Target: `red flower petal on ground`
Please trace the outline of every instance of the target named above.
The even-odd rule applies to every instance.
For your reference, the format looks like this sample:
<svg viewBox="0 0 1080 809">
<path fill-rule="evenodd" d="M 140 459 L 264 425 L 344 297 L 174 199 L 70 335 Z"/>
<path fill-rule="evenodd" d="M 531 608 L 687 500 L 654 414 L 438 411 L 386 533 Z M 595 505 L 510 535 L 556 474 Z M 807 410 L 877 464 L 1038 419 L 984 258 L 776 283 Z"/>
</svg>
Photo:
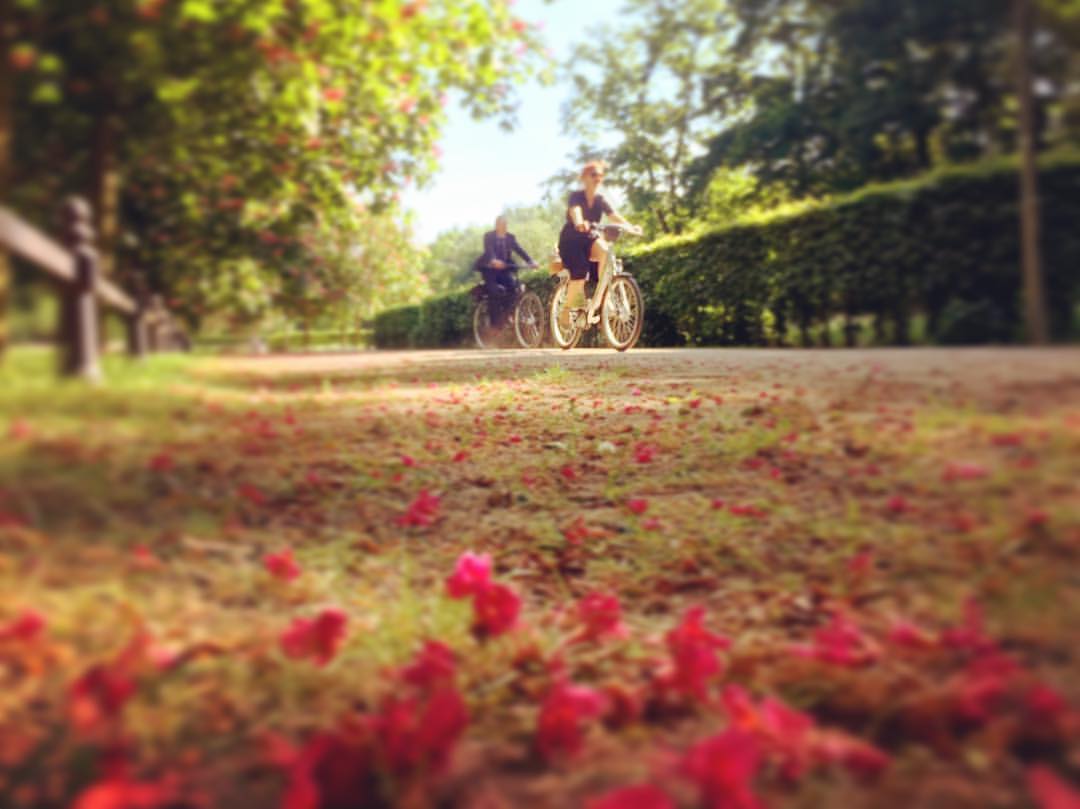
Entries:
<svg viewBox="0 0 1080 809">
<path fill-rule="evenodd" d="M 265 569 L 276 578 L 285 581 L 292 581 L 301 575 L 302 569 L 294 558 L 292 548 L 286 548 L 279 552 L 265 555 L 263 560 Z"/>
<path fill-rule="evenodd" d="M 262 491 L 254 485 L 249 483 L 242 483 L 237 488 L 237 494 L 255 506 L 260 507 L 266 504 L 266 498 Z"/>
<path fill-rule="evenodd" d="M 570 465 L 566 465 L 561 468 L 560 473 L 564 479 L 571 481 L 576 480 L 578 476 L 574 468 Z"/>
<path fill-rule="evenodd" d="M 730 504 L 729 511 L 732 515 L 737 516 L 759 519 L 763 518 L 768 515 L 764 510 L 759 507 L 747 504 Z"/>
<path fill-rule="evenodd" d="M 575 640 L 581 642 L 598 640 L 606 636 L 624 637 L 628 634 L 621 620 L 621 606 L 617 595 L 609 593 L 591 592 L 578 602 L 577 609 L 578 616 L 583 625 L 582 630 Z"/>
<path fill-rule="evenodd" d="M 1029 768 L 1026 773 L 1026 778 L 1030 793 L 1040 809 L 1080 809 L 1080 793 L 1048 767 L 1044 765 L 1036 765 Z"/>
<path fill-rule="evenodd" d="M 171 455 L 165 452 L 161 452 L 151 457 L 148 462 L 148 468 L 152 471 L 162 473 L 168 472 L 174 469 L 175 465 L 175 461 Z"/>
<path fill-rule="evenodd" d="M 739 729 L 730 729 L 694 745 L 685 755 L 682 766 L 683 772 L 697 784 L 703 805 L 709 809 L 764 809 L 764 805 L 753 792 L 752 783 L 761 763 L 761 755 L 758 742 L 753 735 Z"/>
<path fill-rule="evenodd" d="M 601 716 L 605 706 L 603 695 L 592 689 L 562 681 L 551 689 L 542 703 L 538 720 L 536 741 L 537 748 L 543 757 L 549 760 L 562 756 L 572 756 L 579 753 L 584 743 L 584 732 L 582 726 L 585 720 Z"/>
<path fill-rule="evenodd" d="M 401 526 L 417 526 L 424 527 L 432 525 L 437 518 L 440 506 L 440 497 L 429 493 L 426 489 L 422 489 L 410 505 L 405 513 L 397 518 L 396 523 Z"/>
<path fill-rule="evenodd" d="M 633 513 L 637 515 L 643 514 L 647 511 L 649 504 L 647 500 L 643 498 L 633 498 L 627 501 L 627 508 Z"/>
<path fill-rule="evenodd" d="M 136 691 L 136 683 L 122 666 L 101 664 L 92 667 L 82 674 L 69 688 L 69 711 L 72 724 L 81 730 L 93 730 L 118 717 L 126 704 Z"/>
<path fill-rule="evenodd" d="M 110 777 L 92 785 L 79 794 L 71 805 L 71 809 L 156 809 L 172 802 L 175 798 L 175 789 L 171 784 L 160 782 L 139 782 L 130 780 L 126 777 Z"/>
<path fill-rule="evenodd" d="M 293 659 L 310 659 L 319 667 L 325 666 L 334 658 L 344 641 L 347 633 L 347 614 L 337 608 L 326 608 L 313 618 L 296 618 L 280 637 L 280 645 L 286 656 Z"/>
<path fill-rule="evenodd" d="M 453 598 L 462 598 L 474 595 L 481 589 L 490 583 L 492 563 L 492 558 L 490 554 L 475 554 L 471 552 L 465 552 L 458 559 L 453 574 L 446 579 L 446 588 L 449 595 Z"/>
<path fill-rule="evenodd" d="M 439 771 L 445 767 L 454 748 L 468 724 L 468 711 L 460 694 L 453 687 L 443 687 L 423 699 L 413 697 L 403 698 L 396 696 L 389 697 L 381 704 L 379 713 L 374 719 L 374 727 L 380 755 L 394 773 L 400 776 L 419 771 Z"/>
<path fill-rule="evenodd" d="M 900 515 L 908 512 L 912 509 L 909 501 L 901 495 L 893 495 L 886 501 L 886 508 L 890 513 Z"/>
<path fill-rule="evenodd" d="M 505 633 L 515 626 L 522 606 L 520 597 L 509 586 L 498 583 L 490 583 L 481 587 L 474 597 L 474 616 L 473 629 L 476 634 L 483 637 L 494 636 Z"/>
<path fill-rule="evenodd" d="M 934 647 L 937 643 L 937 639 L 928 631 L 906 619 L 897 619 L 890 628 L 887 636 L 889 641 L 899 646 L 915 649 L 928 649 Z"/>
<path fill-rule="evenodd" d="M 675 803 L 658 787 L 651 785 L 641 785 L 615 789 L 600 797 L 587 801 L 584 809 L 676 809 Z"/>
<path fill-rule="evenodd" d="M 456 661 L 454 652 L 442 642 L 427 640 L 412 662 L 401 670 L 401 678 L 409 684 L 422 688 L 429 689 L 452 680 L 456 671 Z"/>
<path fill-rule="evenodd" d="M 462 450 L 457 452 L 452 458 L 452 462 L 459 463 L 465 461 L 469 456 L 468 452 Z"/>
<path fill-rule="evenodd" d="M 946 466 L 942 474 L 942 479 L 947 482 L 958 481 L 967 481 L 981 479 L 987 477 L 989 473 L 986 467 L 976 463 L 968 462 L 950 462 Z"/>
<path fill-rule="evenodd" d="M 814 736 L 812 754 L 819 763 L 842 765 L 853 774 L 864 777 L 874 777 L 886 768 L 890 762 L 889 756 L 878 748 L 868 742 L 837 731 L 822 731 Z"/>
<path fill-rule="evenodd" d="M 344 88 L 331 87 L 323 89 L 323 98 L 329 102 L 338 102 L 343 100 L 346 94 Z"/>
<path fill-rule="evenodd" d="M 658 451 L 656 445 L 645 443 L 637 443 L 634 448 L 634 455 L 635 461 L 642 464 L 652 462 L 655 458 Z"/>
<path fill-rule="evenodd" d="M 36 610 L 25 610 L 6 624 L 0 626 L 0 642 L 11 640 L 23 642 L 32 641 L 43 633 L 47 624 L 45 616 Z"/>
<path fill-rule="evenodd" d="M 855 667 L 869 664 L 878 658 L 879 653 L 876 645 L 862 633 L 858 626 L 839 611 L 833 615 L 829 624 L 815 631 L 812 645 L 796 645 L 792 647 L 792 652 L 798 656 L 840 666 Z"/>
<path fill-rule="evenodd" d="M 997 646 L 996 642 L 986 633 L 983 608 L 975 599 L 970 598 L 965 601 L 963 612 L 963 620 L 960 625 L 944 630 L 941 634 L 941 642 L 943 646 L 965 651 L 982 654 L 995 650 Z"/>
<path fill-rule="evenodd" d="M 730 648 L 730 639 L 711 631 L 704 626 L 705 611 L 703 606 L 694 606 L 687 610 L 681 624 L 665 634 L 665 641 L 672 658 L 673 670 L 669 684 L 685 695 L 705 701 L 708 697 L 708 681 L 721 673 L 723 667 L 716 651 Z"/>
</svg>

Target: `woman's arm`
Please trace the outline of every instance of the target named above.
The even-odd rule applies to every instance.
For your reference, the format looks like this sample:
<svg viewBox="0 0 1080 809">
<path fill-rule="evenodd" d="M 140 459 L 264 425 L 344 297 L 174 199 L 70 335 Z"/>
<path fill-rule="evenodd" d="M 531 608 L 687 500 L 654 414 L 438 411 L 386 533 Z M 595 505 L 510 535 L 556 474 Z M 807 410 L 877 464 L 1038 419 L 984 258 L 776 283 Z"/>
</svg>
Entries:
<svg viewBox="0 0 1080 809">
<path fill-rule="evenodd" d="M 569 210 L 569 215 L 572 222 L 578 231 L 585 231 L 587 226 L 584 220 L 583 211 L 580 205 L 574 205 Z"/>
</svg>

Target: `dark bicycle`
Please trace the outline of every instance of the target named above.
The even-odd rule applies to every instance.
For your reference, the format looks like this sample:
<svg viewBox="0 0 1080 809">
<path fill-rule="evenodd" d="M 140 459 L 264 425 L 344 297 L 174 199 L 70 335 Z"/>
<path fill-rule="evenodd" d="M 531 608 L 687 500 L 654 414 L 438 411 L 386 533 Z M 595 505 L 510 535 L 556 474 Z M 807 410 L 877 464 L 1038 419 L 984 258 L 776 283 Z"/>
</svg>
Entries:
<svg viewBox="0 0 1080 809">
<path fill-rule="evenodd" d="M 482 283 L 474 286 L 470 293 L 476 305 L 473 314 L 473 333 L 477 346 L 484 349 L 498 347 L 507 326 L 512 324 L 517 343 L 523 348 L 538 348 L 545 337 L 545 308 L 539 296 L 525 287 L 516 274 L 519 269 L 529 269 L 524 265 L 509 265 L 507 269 L 512 273 L 515 284 L 513 293 L 507 293 L 513 299 L 504 303 L 511 313 L 501 328 L 496 328 L 491 321 L 488 288 Z"/>
</svg>

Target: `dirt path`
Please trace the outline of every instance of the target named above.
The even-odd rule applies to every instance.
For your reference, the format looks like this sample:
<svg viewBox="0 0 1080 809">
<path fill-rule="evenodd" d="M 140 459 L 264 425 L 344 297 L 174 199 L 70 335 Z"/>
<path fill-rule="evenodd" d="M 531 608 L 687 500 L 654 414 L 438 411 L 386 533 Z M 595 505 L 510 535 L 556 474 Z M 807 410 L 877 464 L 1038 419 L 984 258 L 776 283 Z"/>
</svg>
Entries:
<svg viewBox="0 0 1080 809">
<path fill-rule="evenodd" d="M 767 806 L 979 809 L 1038 805 L 1040 790 L 1077 776 L 1080 748 L 1080 351 L 1074 350 L 712 350 L 384 352 L 199 360 L 184 378 L 136 391 L 63 392 L 0 407 L 0 583 L 0 806 L 12 795 L 35 807 L 39 783 L 69 799 L 87 785 L 87 756 L 123 737 L 130 770 L 149 780 L 166 775 L 213 806 L 318 806 L 289 800 L 291 785 L 308 784 L 332 807 L 576 808 L 620 786 L 651 783 L 669 802 L 603 804 L 659 807 Z M 124 695 L 92 691 L 75 715 L 68 704 L 89 673 Z M 19 615 L 29 608 L 48 618 L 24 648 Z M 460 573 L 466 552 L 491 559 L 488 572 Z"/>
</svg>

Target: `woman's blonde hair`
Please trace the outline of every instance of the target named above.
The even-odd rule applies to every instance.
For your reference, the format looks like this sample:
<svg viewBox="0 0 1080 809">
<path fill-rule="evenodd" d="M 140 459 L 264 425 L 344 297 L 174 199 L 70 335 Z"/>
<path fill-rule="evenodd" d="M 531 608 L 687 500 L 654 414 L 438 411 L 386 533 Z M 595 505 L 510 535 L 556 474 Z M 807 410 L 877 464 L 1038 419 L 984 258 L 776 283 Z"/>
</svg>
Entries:
<svg viewBox="0 0 1080 809">
<path fill-rule="evenodd" d="M 583 178 L 591 172 L 589 171 L 597 170 L 601 172 L 606 172 L 607 168 L 606 162 L 602 160 L 591 160 L 584 165 L 578 179 L 585 179 Z"/>
</svg>

